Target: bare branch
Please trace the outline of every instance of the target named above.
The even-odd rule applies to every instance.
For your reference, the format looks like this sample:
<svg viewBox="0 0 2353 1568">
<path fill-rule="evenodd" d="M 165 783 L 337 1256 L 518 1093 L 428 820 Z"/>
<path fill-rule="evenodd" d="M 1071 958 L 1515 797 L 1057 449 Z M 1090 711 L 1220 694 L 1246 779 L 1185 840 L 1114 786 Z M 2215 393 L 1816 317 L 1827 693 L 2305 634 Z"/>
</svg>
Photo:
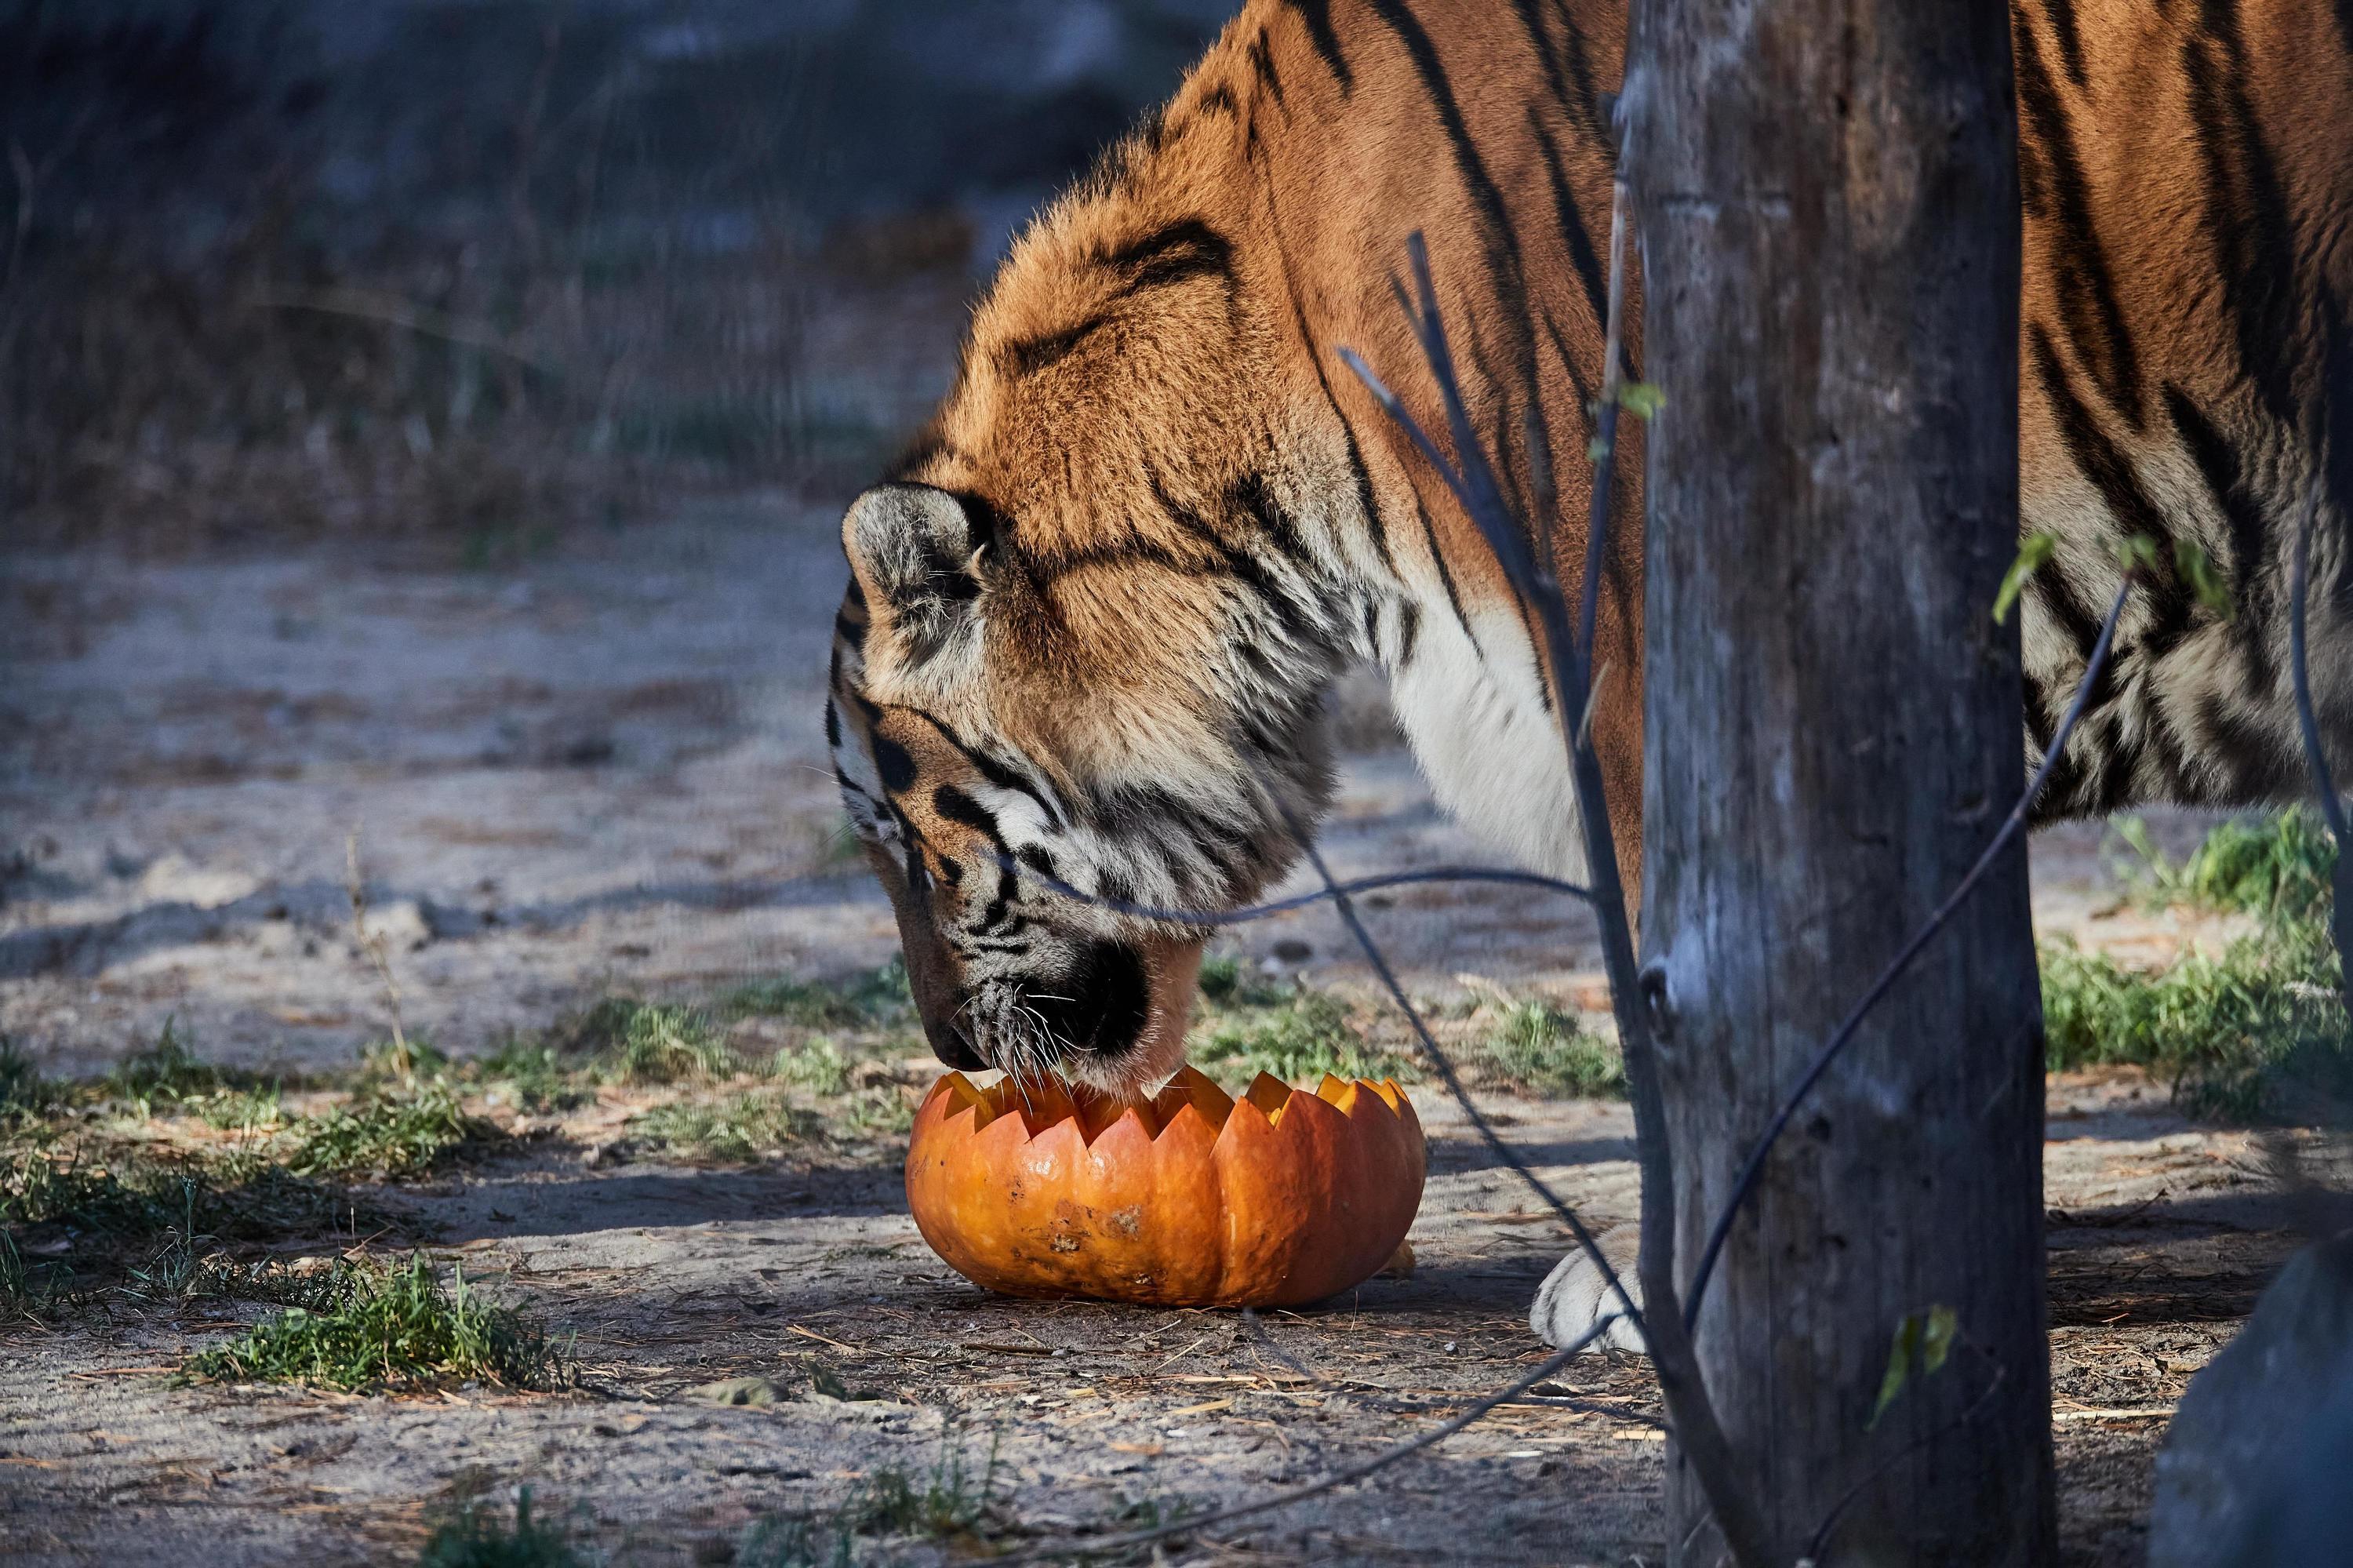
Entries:
<svg viewBox="0 0 2353 1568">
<path fill-rule="evenodd" d="M 347 889 L 355 939 L 377 970 L 387 999 L 394 1045 L 393 1064 L 405 1081 L 414 1082 L 414 1058 L 403 1030 L 400 992 L 389 963 L 387 940 L 382 932 L 371 932 L 365 925 L 366 900 L 358 852 L 359 831 L 355 826 L 347 835 Z"/>
<path fill-rule="evenodd" d="M 2340 961 L 2340 989 L 2349 1013 L 2353 1013 L 2353 856 L 2348 853 L 2348 822 L 2322 742 L 2311 692 L 2306 655 L 2306 624 L 2311 525 L 2317 503 L 2316 493 L 2308 492 L 2298 526 L 2293 560 L 2290 628 L 2293 689 L 2306 758 L 2337 853 L 2332 881 L 2332 935 Z"/>
<path fill-rule="evenodd" d="M 1427 433 L 1352 353 L 1342 354 L 1463 505 L 1523 601 L 1535 609 L 1568 760 L 1636 1129 L 1641 1194 L 1640 1275 L 1650 1314 L 1642 1319 L 1607 1260 L 1580 1236 L 1629 1316 L 1640 1320 L 1683 1456 L 1698 1478 L 1732 1558 L 1744 1568 L 1769 1561 L 1761 1511 L 1739 1478 L 1728 1441 L 1705 1390 L 1677 1300 L 1673 1277 L 1675 1188 L 1655 1047 L 1641 992 L 1628 904 L 1609 827 L 1605 782 L 1589 737 L 1565 715 L 1577 712 L 1592 689 L 1562 594 L 1547 560 L 1533 548 L 1534 530 L 1516 527 L 1471 423 L 1456 376 L 1420 234 L 1408 239 L 1419 304 L 1409 304 L 1410 321 L 1435 380 L 1461 467 L 1449 466 Z M 1597 493 L 1593 515 L 1606 527 L 1615 452 L 1597 447 L 1593 482 Z M 1610 295 L 1623 298 L 1623 242 L 1612 248 L 1619 270 L 1610 280 Z"/>
</svg>

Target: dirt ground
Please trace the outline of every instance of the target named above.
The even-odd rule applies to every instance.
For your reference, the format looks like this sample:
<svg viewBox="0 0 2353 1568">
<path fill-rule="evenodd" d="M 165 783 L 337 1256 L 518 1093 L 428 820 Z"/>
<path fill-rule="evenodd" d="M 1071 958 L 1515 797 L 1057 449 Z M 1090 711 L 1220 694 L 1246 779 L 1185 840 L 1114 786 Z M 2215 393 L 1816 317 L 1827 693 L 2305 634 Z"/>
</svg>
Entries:
<svg viewBox="0 0 2353 1568">
<path fill-rule="evenodd" d="M 167 1020 L 213 1059 L 251 1066 L 342 1064 L 389 1022 L 384 987 L 350 936 L 345 840 L 356 832 L 373 917 L 388 933 L 405 1023 L 467 1055 L 614 988 L 687 998 L 754 977 L 843 975 L 893 950 L 888 910 L 846 853 L 817 721 L 826 640 L 839 581 L 831 514 L 780 494 L 691 503 L 670 524 L 572 536 L 540 558 L 486 573 L 337 549 L 171 565 L 10 556 L 0 593 L 0 1024 L 55 1075 L 86 1074 L 152 1043 Z M 1348 1300 L 1266 1320 L 1279 1356 L 1234 1315 L 991 1298 L 930 1256 L 903 1210 L 897 1144 L 720 1171 L 613 1156 L 599 1140 L 627 1107 L 595 1105 L 498 1158 L 379 1194 L 480 1277 L 576 1333 L 585 1388 L 558 1397 L 459 1390 L 427 1400 L 172 1385 L 164 1372 L 226 1326 L 202 1316 L 0 1331 L 0 1539 L 26 1563 L 406 1562 L 439 1511 L 523 1484 L 626 1562 L 723 1562 L 753 1518 L 823 1510 L 880 1467 L 994 1467 L 998 1540 L 1015 1543 L 1123 1529 L 1155 1508 L 1208 1510 L 1361 1457 L 1540 1359 L 1525 1309 L 1565 1241 L 1430 1086 L 1416 1093 L 1433 1147 L 1411 1280 L 1375 1279 Z M 2153 1450 L 2177 1397 L 2303 1234 L 2284 1161 L 2312 1136 L 2193 1125 L 2147 1079 L 2125 1073 L 2053 1083 L 2047 1163 L 2057 1430 L 2069 1563 L 2137 1563 Z M 1170 1562 L 1656 1563 L 1662 1545 L 1658 1411 L 1641 1362 L 1587 1357 L 1534 1403 L 1510 1407 L 1366 1485 L 1190 1541 Z M 1380 932 L 1416 992 L 1442 1000 L 1489 986 L 1599 1005 L 1590 924 L 1512 888 L 1420 887 L 1377 903 Z M 1354 746 L 1327 848 L 1345 872 L 1490 858 L 1438 813 L 1366 693 L 1343 712 Z M 1630 1121 L 1622 1105 L 1491 1097 L 1486 1103 L 1542 1175 L 1599 1222 L 1633 1214 Z M 2153 957 L 2221 929 L 2122 904 L 2090 828 L 2037 841 L 2037 922 L 2103 948 Z M 1310 911 L 1239 932 L 1230 951 L 1343 991 L 1366 987 L 1330 915 Z M 902 1542 L 890 1560 L 930 1562 L 941 1548 Z M 761 1404 L 713 1403 L 729 1382 Z"/>
</svg>

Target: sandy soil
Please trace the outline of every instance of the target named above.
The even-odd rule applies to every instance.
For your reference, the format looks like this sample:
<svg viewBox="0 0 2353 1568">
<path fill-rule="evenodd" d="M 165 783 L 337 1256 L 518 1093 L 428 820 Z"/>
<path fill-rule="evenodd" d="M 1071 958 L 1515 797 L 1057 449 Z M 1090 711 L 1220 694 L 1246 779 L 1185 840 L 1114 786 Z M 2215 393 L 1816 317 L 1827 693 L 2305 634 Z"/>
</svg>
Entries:
<svg viewBox="0 0 2353 1568">
<path fill-rule="evenodd" d="M 340 1064 L 388 1021 L 385 991 L 350 933 L 345 838 L 357 832 L 373 922 L 389 936 L 405 1022 L 466 1054 L 613 987 L 690 997 L 751 976 L 844 974 L 892 950 L 887 909 L 844 854 L 816 716 L 839 574 L 830 514 L 779 495 L 692 504 L 669 524 L 572 537 L 548 556 L 491 576 L 339 551 L 174 566 L 15 557 L 0 565 L 0 1024 L 56 1073 L 89 1072 L 150 1043 L 167 1018 L 214 1058 L 248 1065 Z M 1359 1457 L 1538 1358 L 1525 1306 L 1564 1240 L 1430 1088 L 1418 1096 L 1434 1143 L 1413 1279 L 1372 1281 L 1350 1300 L 1270 1319 L 1265 1331 L 1323 1381 L 1303 1378 L 1234 1316 L 989 1298 L 931 1257 L 902 1211 L 895 1146 L 724 1172 L 581 1157 L 607 1106 L 500 1160 L 382 1195 L 481 1276 L 578 1332 L 586 1390 L 536 1398 L 464 1390 L 425 1401 L 173 1386 L 156 1372 L 221 1328 L 202 1317 L 0 1332 L 0 1538 L 25 1563 L 401 1561 L 452 1501 L 526 1483 L 629 1562 L 723 1562 L 749 1519 L 822 1509 L 886 1464 L 927 1475 L 944 1451 L 979 1468 L 994 1442 L 1003 1540 L 1115 1529 L 1139 1504 L 1208 1508 Z M 2301 1234 L 2282 1160 L 2310 1139 L 2191 1125 L 2147 1081 L 2126 1074 L 2054 1084 L 2048 1160 L 2058 1432 L 2069 1562 L 2137 1563 L 2151 1451 L 2174 1401 Z M 1515 1405 L 1366 1486 L 1189 1543 L 1175 1562 L 1655 1563 L 1661 1437 L 1642 1363 L 1588 1357 L 1553 1391 L 1585 1403 Z M 1380 934 L 1422 995 L 1497 985 L 1599 1005 L 1590 925 L 1508 888 L 1417 888 L 1379 903 Z M 1343 715 L 1357 741 L 1327 847 L 1348 871 L 1488 858 L 1440 816 L 1361 692 Z M 1630 1124 L 1618 1105 L 1491 1099 L 1535 1168 L 1598 1221 L 1631 1217 Z M 2102 868 L 2097 830 L 2067 830 L 2036 844 L 2038 923 L 2152 959 L 2227 930 L 2125 906 Z M 1303 913 L 1240 932 L 1235 951 L 1344 990 L 1366 985 L 1329 914 Z M 723 1406 L 698 1389 L 765 1379 L 774 1403 Z"/>
</svg>

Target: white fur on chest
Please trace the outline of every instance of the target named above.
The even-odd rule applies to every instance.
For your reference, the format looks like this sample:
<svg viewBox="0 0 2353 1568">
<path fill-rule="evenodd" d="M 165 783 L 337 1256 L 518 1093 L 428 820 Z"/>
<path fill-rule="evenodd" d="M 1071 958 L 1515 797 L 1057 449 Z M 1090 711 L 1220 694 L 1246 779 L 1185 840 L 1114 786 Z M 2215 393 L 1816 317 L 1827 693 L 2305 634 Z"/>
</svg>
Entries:
<svg viewBox="0 0 2353 1568">
<path fill-rule="evenodd" d="M 1389 669 L 1390 691 L 1397 715 L 1440 801 L 1458 821 L 1529 869 L 1566 878 L 1582 879 L 1585 861 L 1561 731 L 1546 708 L 1525 629 L 1515 614 L 1467 610 L 1479 640 L 1475 648 L 1449 603 L 1425 604 L 1412 658 Z"/>
</svg>

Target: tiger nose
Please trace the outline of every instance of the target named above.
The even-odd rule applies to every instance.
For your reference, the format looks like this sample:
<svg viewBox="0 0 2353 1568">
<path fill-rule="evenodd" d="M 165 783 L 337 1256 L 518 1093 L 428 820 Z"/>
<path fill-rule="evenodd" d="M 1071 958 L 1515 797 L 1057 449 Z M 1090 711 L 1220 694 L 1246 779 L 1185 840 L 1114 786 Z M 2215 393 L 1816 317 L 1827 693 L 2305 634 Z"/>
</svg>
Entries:
<svg viewBox="0 0 2353 1568">
<path fill-rule="evenodd" d="M 987 1071 L 991 1065 L 973 1043 L 961 1024 L 952 1022 L 940 1028 L 934 1028 L 929 1019 L 924 1020 L 926 1034 L 936 1058 L 951 1068 L 961 1071 Z"/>
</svg>

